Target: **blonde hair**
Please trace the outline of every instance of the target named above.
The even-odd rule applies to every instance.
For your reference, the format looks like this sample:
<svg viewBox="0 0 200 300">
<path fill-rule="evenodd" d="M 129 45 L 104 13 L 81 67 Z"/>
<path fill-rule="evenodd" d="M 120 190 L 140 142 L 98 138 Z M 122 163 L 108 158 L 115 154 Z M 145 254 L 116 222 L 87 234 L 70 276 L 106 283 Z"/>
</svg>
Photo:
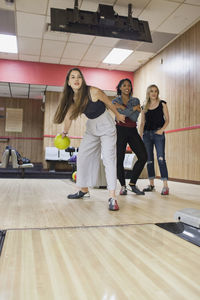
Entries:
<svg viewBox="0 0 200 300">
<path fill-rule="evenodd" d="M 150 103 L 150 92 L 151 88 L 156 88 L 158 93 L 157 101 L 158 99 L 158 101 L 160 100 L 159 95 L 159 87 L 158 89 L 157 85 L 153 84 L 149 86 L 148 87 L 146 93 L 146 98 L 143 108 L 144 112 L 146 113 L 149 107 Z"/>
<path fill-rule="evenodd" d="M 84 110 L 88 102 L 88 95 L 89 87 L 86 83 L 82 73 L 79 68 L 72 68 L 68 73 L 66 77 L 66 81 L 65 82 L 63 91 L 60 97 L 58 106 L 54 116 L 54 123 L 58 124 L 62 123 L 68 111 L 72 104 L 74 105 L 70 119 L 72 120 L 76 119 Z M 68 84 L 70 75 L 72 71 L 77 71 L 79 72 L 81 76 L 83 81 L 80 89 L 77 95 L 76 96 L 76 101 L 74 101 L 74 92 L 72 88 Z"/>
</svg>

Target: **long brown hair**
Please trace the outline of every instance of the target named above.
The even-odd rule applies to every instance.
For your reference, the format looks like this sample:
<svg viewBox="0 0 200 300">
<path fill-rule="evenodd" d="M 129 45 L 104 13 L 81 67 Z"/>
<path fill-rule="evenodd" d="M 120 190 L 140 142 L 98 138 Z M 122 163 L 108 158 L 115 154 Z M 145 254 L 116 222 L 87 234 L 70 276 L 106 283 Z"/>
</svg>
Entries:
<svg viewBox="0 0 200 300">
<path fill-rule="evenodd" d="M 153 85 L 148 86 L 146 93 L 146 99 L 144 105 L 144 112 L 146 113 L 149 107 L 150 103 L 150 92 L 151 88 L 156 88 L 158 93 L 158 95 L 157 100 L 161 100 L 159 98 L 159 89 L 155 84 L 151 84 Z"/>
<path fill-rule="evenodd" d="M 66 77 L 66 81 L 65 82 L 63 91 L 60 97 L 58 106 L 54 116 L 54 123 L 58 124 L 62 123 L 69 109 L 72 104 L 74 105 L 70 119 L 73 120 L 77 118 L 84 110 L 88 102 L 88 98 L 89 86 L 87 85 L 83 75 L 79 68 L 72 68 L 68 73 Z M 76 96 L 76 101 L 74 101 L 74 92 L 72 88 L 68 84 L 70 75 L 72 71 L 78 71 L 80 74 L 82 78 L 82 84 Z"/>
</svg>

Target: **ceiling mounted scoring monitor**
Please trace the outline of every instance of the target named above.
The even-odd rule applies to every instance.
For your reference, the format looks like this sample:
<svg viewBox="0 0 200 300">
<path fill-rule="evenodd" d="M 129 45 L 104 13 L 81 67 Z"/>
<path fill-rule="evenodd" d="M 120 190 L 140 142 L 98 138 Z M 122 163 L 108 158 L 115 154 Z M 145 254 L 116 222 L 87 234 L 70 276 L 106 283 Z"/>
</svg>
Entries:
<svg viewBox="0 0 200 300">
<path fill-rule="evenodd" d="M 131 40 L 148 42 L 152 42 L 149 26 L 147 21 L 142 21 L 136 18 L 132 18 L 132 6 L 130 3 L 128 6 L 128 17 L 120 16 L 116 14 L 112 6 L 100 4 L 97 12 L 84 11 L 78 9 L 78 0 L 75 0 L 74 9 L 61 9 L 51 8 L 51 30 L 65 32 L 82 34 L 115 38 Z"/>
</svg>

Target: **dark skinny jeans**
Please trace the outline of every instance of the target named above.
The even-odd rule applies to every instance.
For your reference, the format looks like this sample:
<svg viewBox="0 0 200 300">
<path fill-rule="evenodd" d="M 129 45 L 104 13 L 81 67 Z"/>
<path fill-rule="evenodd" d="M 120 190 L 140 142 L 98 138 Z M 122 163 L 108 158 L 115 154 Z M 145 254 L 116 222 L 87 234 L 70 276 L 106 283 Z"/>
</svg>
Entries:
<svg viewBox="0 0 200 300">
<path fill-rule="evenodd" d="M 125 180 L 125 174 L 123 164 L 125 156 L 127 144 L 129 144 L 129 145 L 132 150 L 136 155 L 138 160 L 137 160 L 132 169 L 130 183 L 135 184 L 141 173 L 147 160 L 147 154 L 145 146 L 139 134 L 138 133 L 137 128 L 133 127 L 130 127 L 116 126 L 117 130 L 117 177 L 122 187 L 126 185 Z"/>
</svg>

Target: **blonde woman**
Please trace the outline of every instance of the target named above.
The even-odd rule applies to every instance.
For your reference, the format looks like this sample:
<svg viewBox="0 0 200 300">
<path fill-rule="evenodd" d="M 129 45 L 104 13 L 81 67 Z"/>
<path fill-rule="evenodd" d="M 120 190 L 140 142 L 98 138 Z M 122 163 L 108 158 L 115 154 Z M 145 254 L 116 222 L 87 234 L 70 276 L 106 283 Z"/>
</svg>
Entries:
<svg viewBox="0 0 200 300">
<path fill-rule="evenodd" d="M 68 199 L 78 199 L 86 197 L 89 197 L 89 192 L 88 187 L 92 187 L 96 185 L 100 165 L 101 151 L 105 168 L 107 184 L 107 187 L 109 191 L 109 201 L 108 199 L 109 210 L 115 211 L 119 209 L 115 193 L 117 177 L 116 172 L 116 131 L 114 121 L 106 108 L 107 107 L 113 111 L 118 121 L 124 122 L 126 117 L 119 113 L 107 96 L 98 88 L 87 85 L 81 71 L 77 68 L 73 68 L 68 72 L 62 95 L 56 112 L 54 118 L 54 123 L 60 123 L 64 122 L 64 130 L 62 134 L 63 137 L 68 134 L 72 121 L 80 115 L 84 113 L 88 119 L 86 126 L 86 131 L 80 145 L 77 160 L 77 185 L 80 189 L 77 193 L 68 195 Z"/>
<path fill-rule="evenodd" d="M 168 180 L 168 172 L 165 157 L 165 134 L 164 132 L 169 123 L 169 115 L 168 111 L 167 104 L 164 100 L 160 100 L 159 95 L 159 90 L 156 85 L 152 84 L 147 88 L 146 97 L 146 101 L 143 107 L 141 114 L 140 134 L 143 139 L 147 152 L 148 156 L 147 165 L 148 175 L 150 183 L 148 187 L 143 190 L 145 192 L 149 192 L 154 190 L 154 180 L 155 176 L 154 161 L 154 145 L 157 153 L 157 158 L 161 176 L 161 180 L 163 181 L 163 188 L 161 192 L 162 195 L 169 195 Z"/>
</svg>

